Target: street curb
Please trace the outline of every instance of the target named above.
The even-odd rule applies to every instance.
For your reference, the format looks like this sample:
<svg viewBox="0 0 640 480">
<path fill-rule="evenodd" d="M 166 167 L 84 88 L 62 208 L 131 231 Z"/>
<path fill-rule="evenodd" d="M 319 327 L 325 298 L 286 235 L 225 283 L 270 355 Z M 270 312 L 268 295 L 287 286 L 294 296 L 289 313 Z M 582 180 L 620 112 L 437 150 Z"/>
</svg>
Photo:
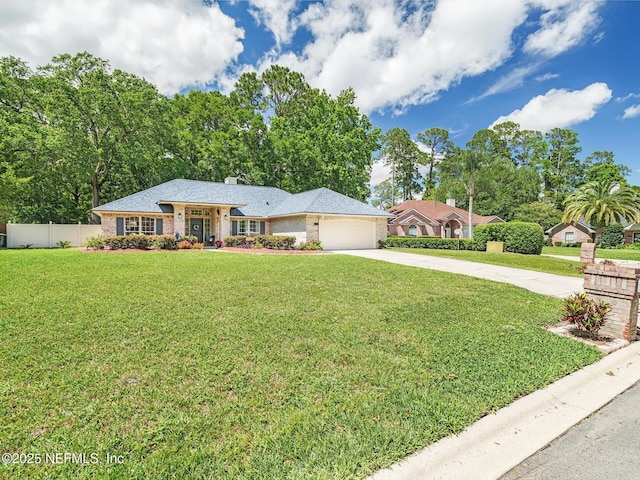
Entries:
<svg viewBox="0 0 640 480">
<path fill-rule="evenodd" d="M 462 479 L 495 480 L 532 455 L 572 427 L 608 403 L 640 380 L 640 342 L 636 342 L 613 353 L 596 363 L 588 366 L 516 401 L 493 414 L 487 415 L 456 436 L 446 437 L 387 469 L 378 471 L 368 480 L 457 480 Z"/>
</svg>

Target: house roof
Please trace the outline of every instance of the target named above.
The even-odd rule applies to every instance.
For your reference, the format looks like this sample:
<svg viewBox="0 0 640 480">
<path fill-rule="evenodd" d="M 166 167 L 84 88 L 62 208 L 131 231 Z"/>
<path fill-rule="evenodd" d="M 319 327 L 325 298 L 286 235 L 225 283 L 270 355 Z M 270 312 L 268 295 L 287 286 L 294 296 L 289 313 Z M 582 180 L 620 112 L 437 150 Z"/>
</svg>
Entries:
<svg viewBox="0 0 640 480">
<path fill-rule="evenodd" d="M 290 215 L 300 213 L 335 214 L 342 215 L 355 215 L 389 217 L 393 217 L 393 215 L 334 191 L 327 188 L 320 188 L 313 190 L 291 195 L 271 211 L 268 216 L 272 217 Z"/>
<path fill-rule="evenodd" d="M 550 236 L 555 235 L 559 231 L 569 226 L 569 225 L 573 225 L 577 228 L 585 232 L 585 233 L 592 234 L 596 232 L 589 225 L 589 224 L 582 221 L 578 221 L 571 224 L 565 223 L 559 223 L 555 225 L 549 229 L 544 232 Z"/>
<path fill-rule="evenodd" d="M 222 205 L 232 207 L 232 215 L 252 217 L 267 217 L 289 215 L 299 213 L 308 213 L 362 215 L 386 217 L 391 215 L 361 202 L 328 189 L 324 188 L 296 194 L 291 194 L 275 187 L 256 186 L 176 179 L 97 207 L 93 209 L 96 213 L 107 212 L 166 213 L 173 213 L 173 204 L 179 203 L 203 205 Z"/>
<path fill-rule="evenodd" d="M 468 223 L 468 211 L 464 210 L 460 208 L 451 206 L 444 203 L 432 200 L 408 200 L 392 208 L 387 211 L 394 214 L 399 218 L 406 212 L 410 210 L 415 210 L 432 219 L 442 222 L 457 215 L 461 217 L 464 224 Z M 504 221 L 495 215 L 489 216 L 484 216 L 476 214 L 472 214 L 472 221 L 474 225 L 484 224 L 499 221 Z"/>
</svg>

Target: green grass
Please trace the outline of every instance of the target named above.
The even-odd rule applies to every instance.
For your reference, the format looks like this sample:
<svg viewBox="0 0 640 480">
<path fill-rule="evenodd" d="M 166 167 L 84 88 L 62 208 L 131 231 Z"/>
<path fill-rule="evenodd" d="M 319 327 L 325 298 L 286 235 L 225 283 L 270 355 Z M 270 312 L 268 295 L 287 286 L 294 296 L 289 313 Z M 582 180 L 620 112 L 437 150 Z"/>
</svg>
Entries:
<svg viewBox="0 0 640 480">
<path fill-rule="evenodd" d="M 640 249 L 612 249 L 596 248 L 596 258 L 609 259 L 627 260 L 640 261 Z M 576 247 L 543 247 L 543 254 L 580 257 L 580 248 Z"/>
<path fill-rule="evenodd" d="M 566 276 L 581 277 L 585 276 L 577 269 L 585 264 L 580 262 L 535 255 L 529 255 L 509 253 L 490 253 L 482 251 L 423 249 L 417 248 L 393 248 L 390 250 L 426 255 L 464 260 L 473 262 L 504 266 L 536 271 Z"/>
<path fill-rule="evenodd" d="M 98 453 L 100 465 L 0 465 L 0 478 L 113 478 L 338 479 L 361 478 L 473 422 L 522 396 L 602 357 L 595 348 L 546 332 L 540 325 L 557 321 L 561 302 L 508 285 L 341 255 L 297 256 L 247 255 L 197 251 L 119 254 L 82 253 L 76 250 L 10 250 L 0 252 L 0 453 Z M 111 466 L 102 461 L 106 454 L 123 456 L 124 464 Z"/>
</svg>

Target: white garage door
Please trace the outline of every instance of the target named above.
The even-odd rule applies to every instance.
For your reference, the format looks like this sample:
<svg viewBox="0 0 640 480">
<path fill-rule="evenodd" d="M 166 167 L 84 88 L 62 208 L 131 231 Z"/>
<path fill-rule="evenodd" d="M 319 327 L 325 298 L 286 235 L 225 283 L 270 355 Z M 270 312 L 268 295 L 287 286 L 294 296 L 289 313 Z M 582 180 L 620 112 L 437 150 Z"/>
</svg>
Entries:
<svg viewBox="0 0 640 480">
<path fill-rule="evenodd" d="M 368 249 L 376 247 L 375 225 L 375 221 L 367 220 L 341 219 L 319 220 L 319 236 L 323 249 L 327 250 L 346 249 Z"/>
</svg>

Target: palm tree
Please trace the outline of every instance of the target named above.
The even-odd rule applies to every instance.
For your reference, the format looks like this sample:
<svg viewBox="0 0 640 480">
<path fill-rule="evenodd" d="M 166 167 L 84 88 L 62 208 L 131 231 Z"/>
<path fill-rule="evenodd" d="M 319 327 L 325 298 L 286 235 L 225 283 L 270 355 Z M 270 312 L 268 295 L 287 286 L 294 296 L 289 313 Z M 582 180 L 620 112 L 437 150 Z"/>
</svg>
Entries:
<svg viewBox="0 0 640 480">
<path fill-rule="evenodd" d="M 640 198 L 635 190 L 628 186 L 623 186 L 612 180 L 587 182 L 568 196 L 564 202 L 565 210 L 561 222 L 568 223 L 578 220 L 582 217 L 596 229 L 596 243 L 600 240 L 602 232 L 604 226 L 624 220 L 631 222 L 640 221 Z"/>
</svg>

